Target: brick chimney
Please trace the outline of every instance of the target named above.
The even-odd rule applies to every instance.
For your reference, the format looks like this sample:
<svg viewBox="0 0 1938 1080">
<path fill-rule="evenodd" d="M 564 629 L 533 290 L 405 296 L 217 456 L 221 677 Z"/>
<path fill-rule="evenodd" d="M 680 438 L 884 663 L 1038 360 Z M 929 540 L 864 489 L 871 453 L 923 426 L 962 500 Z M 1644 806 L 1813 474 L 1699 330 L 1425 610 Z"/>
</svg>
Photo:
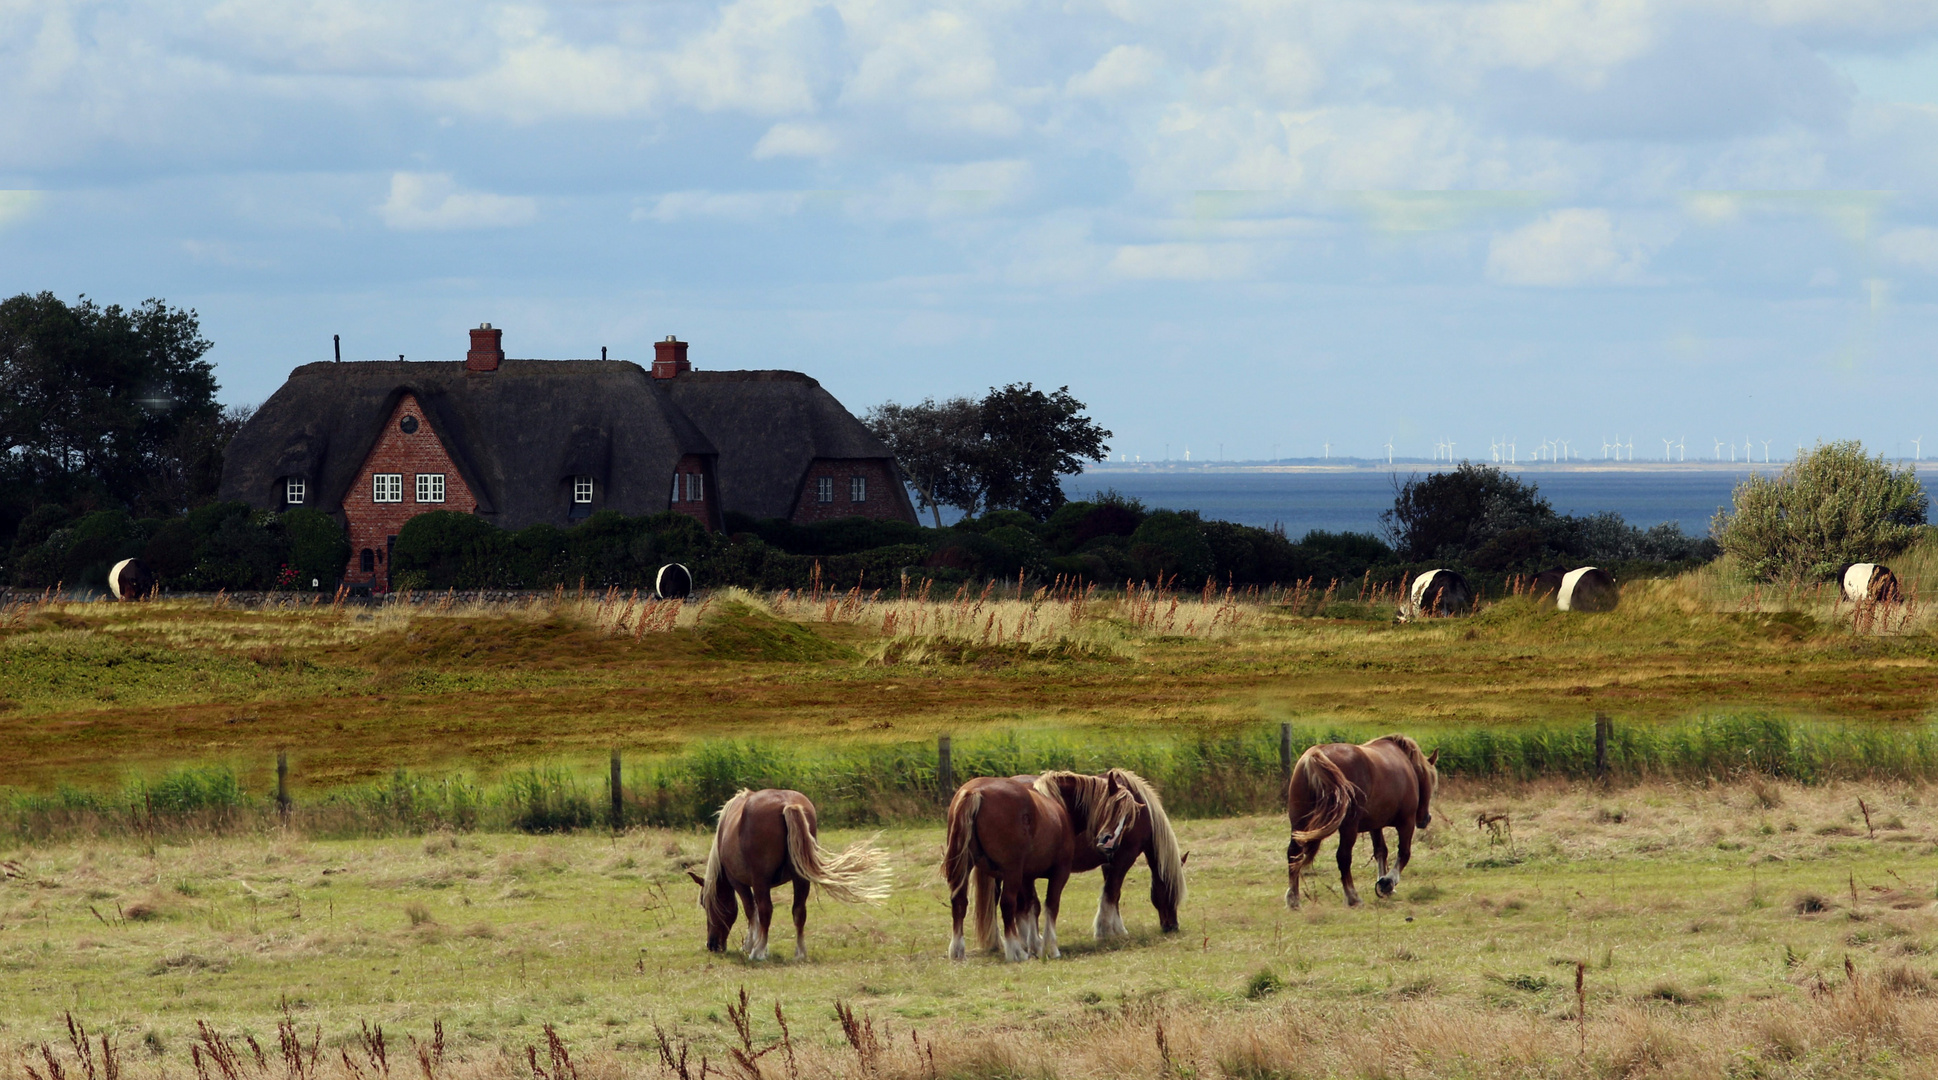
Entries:
<svg viewBox="0 0 1938 1080">
<path fill-rule="evenodd" d="M 692 370 L 687 355 L 688 343 L 677 340 L 673 335 L 668 335 L 665 340 L 655 343 L 655 356 L 652 368 L 652 376 L 657 379 L 670 379 L 680 373 Z"/>
<path fill-rule="evenodd" d="M 466 358 L 466 366 L 468 371 L 488 372 L 497 370 L 504 357 L 502 346 L 502 329 L 493 328 L 488 322 L 470 331 L 471 346 Z"/>
</svg>

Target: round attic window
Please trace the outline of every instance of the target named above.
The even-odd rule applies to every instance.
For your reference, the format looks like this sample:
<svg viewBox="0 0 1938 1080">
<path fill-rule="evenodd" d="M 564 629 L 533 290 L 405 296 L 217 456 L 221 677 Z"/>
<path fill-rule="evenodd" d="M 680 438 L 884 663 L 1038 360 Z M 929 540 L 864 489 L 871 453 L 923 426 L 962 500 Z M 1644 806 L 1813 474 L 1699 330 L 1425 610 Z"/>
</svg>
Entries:
<svg viewBox="0 0 1938 1080">
<path fill-rule="evenodd" d="M 406 434 L 413 434 L 418 430 L 419 422 L 415 416 L 408 415 L 400 420 L 400 429 Z"/>
</svg>

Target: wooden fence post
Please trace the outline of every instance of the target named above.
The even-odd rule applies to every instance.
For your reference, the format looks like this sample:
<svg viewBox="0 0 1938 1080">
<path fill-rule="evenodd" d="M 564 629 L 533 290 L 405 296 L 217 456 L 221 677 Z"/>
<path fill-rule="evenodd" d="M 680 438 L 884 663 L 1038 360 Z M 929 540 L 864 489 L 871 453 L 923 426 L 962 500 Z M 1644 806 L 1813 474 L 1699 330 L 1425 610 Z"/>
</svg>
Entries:
<svg viewBox="0 0 1938 1080">
<path fill-rule="evenodd" d="M 1610 718 L 1604 713 L 1597 713 L 1595 719 L 1595 770 L 1597 779 L 1606 779 L 1609 771 L 1608 746 L 1612 725 Z"/>
<path fill-rule="evenodd" d="M 944 735 L 938 738 L 938 790 L 945 803 L 952 797 L 955 787 L 952 758 L 952 741 L 950 736 Z"/>
<path fill-rule="evenodd" d="M 616 748 L 611 751 L 610 762 L 610 826 L 615 833 L 624 829 L 624 817 L 621 752 Z"/>
<path fill-rule="evenodd" d="M 279 751 L 277 757 L 276 775 L 277 773 L 276 803 L 279 815 L 285 825 L 287 823 L 291 809 L 291 802 L 288 792 L 288 763 L 286 751 Z"/>
<path fill-rule="evenodd" d="M 1291 726 L 1289 722 L 1281 723 L 1279 753 L 1281 769 L 1282 781 L 1289 783 L 1293 764 L 1292 749 Z"/>
</svg>

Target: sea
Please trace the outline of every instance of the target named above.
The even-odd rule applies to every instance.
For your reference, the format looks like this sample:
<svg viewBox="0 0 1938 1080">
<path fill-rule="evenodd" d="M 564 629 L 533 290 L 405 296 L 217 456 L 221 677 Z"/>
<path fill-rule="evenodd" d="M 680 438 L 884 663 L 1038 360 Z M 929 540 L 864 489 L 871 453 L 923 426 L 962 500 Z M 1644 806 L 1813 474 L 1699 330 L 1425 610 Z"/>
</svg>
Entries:
<svg viewBox="0 0 1938 1080">
<path fill-rule="evenodd" d="M 1381 513 L 1393 505 L 1396 484 L 1413 475 L 1424 475 L 1432 467 L 1399 465 L 1390 471 L 1380 468 L 1219 471 L 1215 469 L 1097 470 L 1066 479 L 1063 487 L 1072 499 L 1088 498 L 1098 491 L 1113 490 L 1142 501 L 1146 507 L 1197 511 L 1202 517 L 1262 527 L 1280 526 L 1295 539 L 1312 530 L 1378 532 Z M 1558 468 L 1515 470 L 1523 481 L 1533 484 L 1558 513 L 1580 515 L 1614 511 L 1632 525 L 1646 527 L 1673 521 L 1690 535 L 1708 535 L 1713 514 L 1731 504 L 1731 491 L 1751 473 L 1749 466 L 1685 468 L 1664 466 L 1623 470 Z"/>
</svg>

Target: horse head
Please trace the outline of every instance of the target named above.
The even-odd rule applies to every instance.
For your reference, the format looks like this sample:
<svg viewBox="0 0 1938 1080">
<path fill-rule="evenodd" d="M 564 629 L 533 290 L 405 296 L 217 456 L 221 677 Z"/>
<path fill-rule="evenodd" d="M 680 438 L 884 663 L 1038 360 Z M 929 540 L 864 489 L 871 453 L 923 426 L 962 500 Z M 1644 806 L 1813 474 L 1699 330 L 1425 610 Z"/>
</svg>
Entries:
<svg viewBox="0 0 1938 1080">
<path fill-rule="evenodd" d="M 1093 843 L 1097 850 L 1107 858 L 1113 855 L 1119 845 L 1135 823 L 1139 805 L 1130 787 L 1120 781 L 1114 769 L 1108 774 L 1103 800 L 1092 824 L 1094 828 Z"/>
<path fill-rule="evenodd" d="M 707 949 L 711 952 L 725 952 L 731 927 L 737 912 L 737 907 L 730 906 L 723 910 L 716 893 L 725 891 L 723 887 L 708 891 L 706 879 L 688 869 L 687 876 L 701 888 L 700 904 L 707 917 Z M 726 902 L 730 905 L 736 904 L 729 891 Z"/>
</svg>

